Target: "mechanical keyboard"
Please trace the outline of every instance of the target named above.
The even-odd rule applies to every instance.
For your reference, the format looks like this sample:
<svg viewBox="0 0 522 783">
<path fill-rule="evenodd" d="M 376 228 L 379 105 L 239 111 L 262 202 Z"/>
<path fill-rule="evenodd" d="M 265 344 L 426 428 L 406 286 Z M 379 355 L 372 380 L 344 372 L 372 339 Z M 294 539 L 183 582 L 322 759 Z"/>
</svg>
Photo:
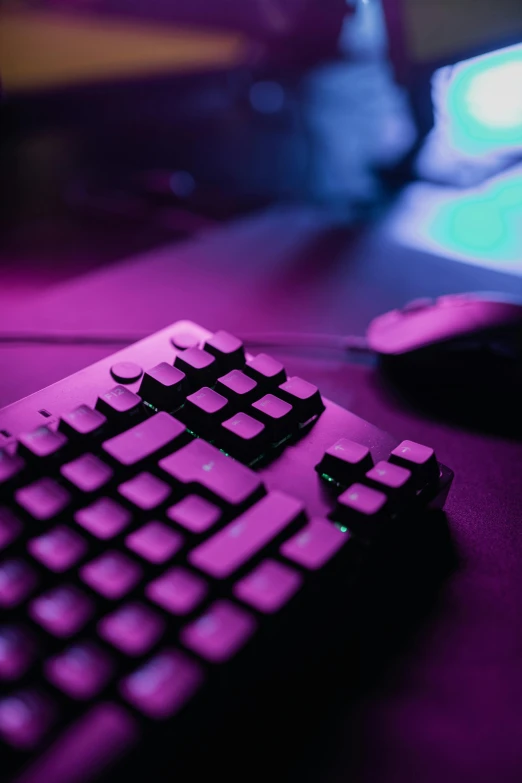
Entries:
<svg viewBox="0 0 522 783">
<path fill-rule="evenodd" d="M 265 354 L 249 356 L 240 340 L 225 332 L 212 333 L 183 320 L 71 376 L 0 411 L 0 780 L 21 783 L 82 783 L 101 779 L 114 781 L 144 759 L 160 754 L 165 773 L 165 750 L 195 739 L 237 698 L 295 649 L 301 628 L 329 625 L 324 619 L 326 606 L 343 606 L 348 588 L 380 541 L 428 507 L 442 507 L 454 476 L 426 445 L 397 440 L 324 398 L 313 384 L 288 374 L 280 362 Z M 174 755 L 166 777 L 178 780 Z"/>
</svg>

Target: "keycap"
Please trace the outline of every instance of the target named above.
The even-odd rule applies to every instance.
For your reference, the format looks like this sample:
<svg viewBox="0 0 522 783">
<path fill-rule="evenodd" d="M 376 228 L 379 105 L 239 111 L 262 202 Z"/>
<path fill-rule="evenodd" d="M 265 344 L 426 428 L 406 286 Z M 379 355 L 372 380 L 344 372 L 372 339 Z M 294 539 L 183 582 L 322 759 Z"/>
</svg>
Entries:
<svg viewBox="0 0 522 783">
<path fill-rule="evenodd" d="M 141 528 L 128 535 L 125 541 L 126 547 L 150 563 L 157 565 L 162 564 L 168 561 L 183 547 L 184 539 L 182 535 L 168 527 L 161 522 L 155 521 L 151 521 Z"/>
<path fill-rule="evenodd" d="M 62 416 L 58 429 L 72 439 L 76 438 L 99 437 L 103 431 L 103 429 L 107 422 L 106 418 L 100 411 L 91 409 L 88 405 L 81 405 Z"/>
<path fill-rule="evenodd" d="M 46 661 L 44 665 L 44 672 L 49 682 L 73 699 L 86 700 L 97 696 L 109 681 L 114 670 L 114 665 L 109 655 L 97 645 L 90 641 L 73 644 Z"/>
<path fill-rule="evenodd" d="M 37 577 L 33 568 L 24 560 L 20 558 L 5 560 L 0 563 L 0 608 L 5 609 L 10 609 L 22 603 L 33 591 L 37 584 Z"/>
<path fill-rule="evenodd" d="M 81 630 L 92 616 L 94 609 L 93 603 L 89 597 L 74 585 L 62 584 L 34 598 L 29 606 L 29 613 L 32 619 L 50 633 L 61 638 L 69 637 Z"/>
<path fill-rule="evenodd" d="M 192 551 L 189 555 L 189 561 L 194 566 L 217 579 L 227 578 L 286 530 L 290 530 L 303 519 L 304 507 L 302 502 L 279 491 L 274 491 L 265 497 Z"/>
<path fill-rule="evenodd" d="M 186 486 L 195 485 L 205 490 L 219 503 L 234 506 L 240 506 L 263 492 L 263 486 L 261 478 L 247 467 L 225 455 L 213 446 L 201 439 L 197 439 L 173 454 L 161 460 L 159 466 L 181 484 Z"/>
<path fill-rule="evenodd" d="M 0 449 L 0 492 L 8 486 L 23 470 L 25 466 L 24 460 L 17 454 L 12 454 L 3 449 Z"/>
<path fill-rule="evenodd" d="M 83 492 L 88 493 L 94 492 L 98 490 L 111 480 L 114 471 L 97 457 L 90 453 L 87 453 L 74 460 L 63 465 L 60 470 L 61 475 L 65 478 L 77 489 Z"/>
<path fill-rule="evenodd" d="M 108 701 L 94 706 L 74 723 L 68 726 L 63 734 L 18 778 L 17 783 L 72 783 L 85 783 L 95 778 L 139 741 L 139 731 L 136 720 L 122 707 Z"/>
<path fill-rule="evenodd" d="M 23 434 L 19 436 L 19 453 L 21 457 L 27 460 L 38 460 L 52 457 L 65 447 L 67 440 L 66 436 L 60 432 L 54 432 L 45 426 L 41 426 L 32 432 Z"/>
<path fill-rule="evenodd" d="M 151 601 L 170 613 L 176 615 L 185 615 L 191 613 L 203 600 L 207 595 L 208 587 L 203 578 L 182 567 L 173 567 L 147 585 L 145 592 L 147 597 Z"/>
<path fill-rule="evenodd" d="M 347 545 L 350 537 L 347 532 L 343 532 L 329 521 L 321 518 L 313 518 L 303 529 L 283 544 L 280 551 L 282 555 L 305 569 L 314 571 L 321 568 L 336 555 L 341 548 Z"/>
<path fill-rule="evenodd" d="M 55 710 L 50 700 L 42 692 L 31 690 L 24 690 L 0 699 L 0 737 L 11 746 L 20 750 L 30 750 L 37 746 L 52 727 L 55 716 Z"/>
<path fill-rule="evenodd" d="M 120 384 L 131 384 L 139 379 L 143 375 L 143 370 L 140 366 L 133 362 L 127 361 L 123 361 L 115 363 L 111 367 L 110 372 L 115 381 Z"/>
<path fill-rule="evenodd" d="M 118 385 L 101 394 L 96 403 L 96 409 L 102 413 L 111 423 L 117 426 L 128 426 L 141 418 L 143 413 L 142 406 L 142 401 L 140 397 L 122 385 Z"/>
<path fill-rule="evenodd" d="M 151 457 L 157 452 L 167 447 L 174 449 L 186 442 L 186 427 L 166 412 L 159 412 L 143 422 L 103 443 L 102 448 L 119 464 L 126 467 L 137 464 Z"/>
<path fill-rule="evenodd" d="M 16 491 L 15 498 L 18 504 L 27 512 L 37 520 L 44 521 L 52 518 L 62 511 L 69 503 L 71 498 L 67 490 L 52 479 L 48 478 L 42 478 L 27 486 Z"/>
<path fill-rule="evenodd" d="M 164 482 L 155 476 L 147 472 L 142 472 L 128 481 L 118 486 L 118 493 L 139 508 L 143 510 L 149 510 L 158 506 L 165 502 L 171 493 L 171 488 Z"/>
<path fill-rule="evenodd" d="M 118 551 L 108 551 L 81 568 L 80 573 L 82 580 L 94 590 L 106 598 L 113 600 L 122 598 L 135 587 L 142 577 L 142 570 L 139 565 Z"/>
<path fill-rule="evenodd" d="M 339 522 L 364 537 L 369 537 L 374 534 L 385 519 L 387 508 L 387 498 L 384 493 L 359 483 L 355 483 L 342 493 L 337 500 L 337 507 L 333 515 Z"/>
<path fill-rule="evenodd" d="M 130 524 L 132 517 L 130 512 L 115 501 L 110 498 L 102 497 L 97 500 L 88 506 L 78 511 L 74 514 L 74 520 L 83 528 L 97 538 L 103 540 L 107 540 L 119 534 Z"/>
<path fill-rule="evenodd" d="M 239 412 L 221 424 L 221 429 L 217 437 L 218 442 L 227 453 L 240 460 L 250 462 L 264 454 L 269 445 L 266 427 L 262 422 L 243 412 Z"/>
<path fill-rule="evenodd" d="M 255 380 L 239 370 L 233 370 L 217 379 L 216 390 L 221 394 L 228 399 L 234 410 L 245 409 L 259 396 L 260 391 Z"/>
<path fill-rule="evenodd" d="M 262 353 L 247 362 L 244 369 L 245 373 L 254 379 L 259 385 L 262 390 L 274 389 L 282 384 L 286 381 L 286 373 L 282 364 L 268 355 Z"/>
<path fill-rule="evenodd" d="M 233 593 L 236 598 L 246 603 L 258 611 L 263 613 L 270 614 L 279 611 L 298 591 L 302 585 L 303 579 L 299 573 L 287 565 L 273 560 L 265 560 L 250 573 L 248 574 L 234 586 Z"/>
<path fill-rule="evenodd" d="M 414 486 L 411 472 L 405 468 L 399 466 L 385 461 L 379 461 L 371 470 L 366 473 L 365 482 L 379 491 L 384 492 L 393 504 L 408 500 L 414 493 Z"/>
<path fill-rule="evenodd" d="M 183 645 L 207 660 L 216 663 L 221 663 L 231 658 L 249 640 L 256 630 L 257 623 L 253 616 L 238 606 L 227 600 L 218 600 L 211 605 L 204 614 L 181 630 L 180 637 Z"/>
<path fill-rule="evenodd" d="M 98 632 L 101 638 L 125 654 L 132 656 L 139 656 L 148 652 L 160 639 L 165 629 L 165 623 L 159 615 L 148 607 L 141 603 L 136 602 L 121 606 L 112 613 L 103 618 L 98 624 Z"/>
<path fill-rule="evenodd" d="M 26 628 L 16 625 L 4 625 L 0 627 L 0 681 L 12 681 L 18 679 L 27 672 L 36 657 L 36 641 L 33 635 Z"/>
<path fill-rule="evenodd" d="M 265 425 L 270 442 L 277 443 L 289 435 L 293 431 L 295 423 L 295 417 L 293 413 L 293 409 L 291 405 L 272 394 L 267 394 L 259 400 L 253 403 L 250 409 L 251 414 L 260 419 Z"/>
<path fill-rule="evenodd" d="M 197 534 L 202 533 L 209 529 L 217 523 L 222 515 L 222 511 L 219 507 L 199 496 L 195 495 L 188 495 L 176 504 L 170 507 L 167 511 L 168 518 L 190 531 Z"/>
<path fill-rule="evenodd" d="M 222 420 L 228 416 L 230 412 L 230 407 L 226 398 L 217 392 L 207 387 L 203 387 L 187 397 L 183 410 L 180 414 L 189 427 L 201 436 L 212 438 Z"/>
<path fill-rule="evenodd" d="M 167 649 L 160 652 L 123 680 L 119 689 L 123 698 L 148 717 L 155 719 L 164 719 L 172 717 L 191 699 L 202 685 L 204 680 L 203 672 L 200 666 L 183 653 L 175 649 Z"/>
<path fill-rule="evenodd" d="M 297 376 L 293 376 L 279 386 L 277 392 L 278 396 L 291 405 L 294 410 L 297 420 L 301 423 L 308 421 L 312 417 L 321 413 L 324 409 L 324 405 L 321 396 L 317 387 Z"/>
<path fill-rule="evenodd" d="M 436 481 L 439 477 L 439 469 L 435 453 L 433 449 L 414 442 L 409 440 L 405 440 L 391 452 L 390 461 L 411 471 L 414 478 L 414 483 L 418 488 L 429 481 Z"/>
<path fill-rule="evenodd" d="M 185 373 L 189 387 L 195 390 L 204 386 L 212 386 L 217 375 L 217 364 L 214 356 L 206 351 L 197 347 L 191 347 L 179 353 L 176 357 L 173 365 L 184 373 Z"/>
<path fill-rule="evenodd" d="M 219 367 L 222 371 L 226 371 L 244 366 L 245 360 L 245 354 L 243 344 L 241 340 L 225 331 L 221 330 L 215 333 L 212 337 L 205 342 L 205 350 L 209 353 L 215 356 Z"/>
<path fill-rule="evenodd" d="M 23 530 L 23 526 L 21 522 L 10 509 L 4 507 L 0 507 L 0 552 L 7 549 L 10 545 L 18 539 Z"/>
<path fill-rule="evenodd" d="M 59 525 L 28 541 L 27 547 L 30 554 L 44 566 L 55 573 L 61 573 L 73 567 L 87 554 L 87 543 L 78 533 L 63 525 Z"/>
<path fill-rule="evenodd" d="M 358 443 L 342 437 L 332 446 L 327 449 L 320 463 L 316 466 L 316 470 L 321 474 L 333 479 L 337 482 L 346 486 L 363 477 L 366 472 L 371 469 L 373 462 L 369 448 Z"/>
<path fill-rule="evenodd" d="M 157 409 L 164 411 L 174 411 L 184 400 L 186 376 L 181 370 L 165 362 L 163 362 L 148 370 L 145 374 L 140 385 L 139 394 L 142 399 Z"/>
</svg>

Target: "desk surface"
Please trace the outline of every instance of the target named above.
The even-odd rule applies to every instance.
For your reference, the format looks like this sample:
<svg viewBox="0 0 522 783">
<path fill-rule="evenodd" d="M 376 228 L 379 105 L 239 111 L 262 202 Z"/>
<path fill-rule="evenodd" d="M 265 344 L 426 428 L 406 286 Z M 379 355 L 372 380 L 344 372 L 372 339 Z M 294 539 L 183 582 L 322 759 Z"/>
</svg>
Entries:
<svg viewBox="0 0 522 783">
<path fill-rule="evenodd" d="M 315 381 L 326 395 L 384 429 L 435 446 L 440 459 L 454 469 L 456 477 L 447 505 L 450 532 L 459 565 L 441 587 L 434 603 L 401 653 L 354 702 L 338 694 L 333 732 L 312 757 L 312 750 L 304 748 L 299 769 L 287 770 L 278 780 L 362 781 L 369 783 L 438 783 L 442 780 L 464 783 L 521 783 L 522 767 L 522 449 L 519 442 L 465 430 L 425 418 L 390 397 L 373 366 L 328 356 L 284 355 L 288 368 Z M 79 331 L 148 333 L 185 316 L 210 328 L 221 327 L 239 333 L 259 330 L 326 331 L 361 334 L 371 317 L 418 296 L 494 288 L 515 293 L 521 280 L 398 247 L 380 226 L 364 231 L 347 229 L 319 211 L 287 209 L 266 213 L 185 244 L 164 248 L 54 287 L 9 313 L 10 328 L 70 329 Z M 7 404 L 111 352 L 108 348 L 5 347 L 0 348 L 0 404 Z M 333 725 L 327 715 L 316 725 Z"/>
</svg>

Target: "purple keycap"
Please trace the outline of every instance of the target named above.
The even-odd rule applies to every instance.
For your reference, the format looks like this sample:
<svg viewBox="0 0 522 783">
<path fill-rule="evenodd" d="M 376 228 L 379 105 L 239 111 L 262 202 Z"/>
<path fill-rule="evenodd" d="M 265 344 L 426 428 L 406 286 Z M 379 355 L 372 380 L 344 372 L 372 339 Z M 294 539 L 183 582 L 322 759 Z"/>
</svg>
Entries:
<svg viewBox="0 0 522 783">
<path fill-rule="evenodd" d="M 203 673 L 199 665 L 190 659 L 183 652 L 173 649 L 168 649 L 160 652 L 122 681 L 120 690 L 124 698 L 135 707 L 150 718 L 159 719 L 165 719 L 171 717 L 181 709 L 192 697 L 203 684 Z"/>
<path fill-rule="evenodd" d="M 96 705 L 74 723 L 66 728 L 63 734 L 18 778 L 17 783 L 86 783 L 91 780 L 97 779 L 104 770 L 136 744 L 139 738 L 139 730 L 135 721 L 121 706 L 106 702 Z"/>
<path fill-rule="evenodd" d="M 190 563 L 206 573 L 216 578 L 227 578 L 256 555 L 269 543 L 298 520 L 304 512 L 304 506 L 302 502 L 281 492 L 276 491 L 267 495 L 220 531 L 192 551 L 189 556 Z"/>
<path fill-rule="evenodd" d="M 92 454 L 87 453 L 77 459 L 62 466 L 60 470 L 61 474 L 78 489 L 83 492 L 95 492 L 107 483 L 113 477 L 113 472 L 111 468 Z"/>
<path fill-rule="evenodd" d="M 92 616 L 94 609 L 93 603 L 86 595 L 73 585 L 60 585 L 33 599 L 29 607 L 29 613 L 33 620 L 39 624 L 50 633 L 61 638 L 69 637 L 80 630 Z"/>
<path fill-rule="evenodd" d="M 308 420 L 313 416 L 319 414 L 324 410 L 324 406 L 321 396 L 317 387 L 297 376 L 290 378 L 278 388 L 278 395 L 292 406 L 299 422 L 304 422 Z"/>
<path fill-rule="evenodd" d="M 67 506 L 70 501 L 70 495 L 66 490 L 53 480 L 49 478 L 42 478 L 27 486 L 18 490 L 15 494 L 15 498 L 18 504 L 26 511 L 35 518 L 41 521 L 47 520 L 58 514 Z"/>
<path fill-rule="evenodd" d="M 170 613 L 177 615 L 186 615 L 195 609 L 201 602 L 207 594 L 207 585 L 202 578 L 182 567 L 175 567 L 163 574 L 148 585 L 145 592 L 149 599 Z"/>
<path fill-rule="evenodd" d="M 283 365 L 278 361 L 266 354 L 262 353 L 247 362 L 245 369 L 245 373 L 252 377 L 263 389 L 278 387 L 286 381 L 286 374 Z"/>
<path fill-rule="evenodd" d="M 45 662 L 44 667 L 45 675 L 50 682 L 73 699 L 85 700 L 90 699 L 99 694 L 108 682 L 113 672 L 113 665 L 109 655 L 92 642 L 83 642 L 70 646 Z"/>
<path fill-rule="evenodd" d="M 10 681 L 15 680 L 25 674 L 33 662 L 35 657 L 36 652 L 35 639 L 26 629 L 19 626 L 10 625 L 8 626 L 0 626 L 0 680 L 5 681 Z"/>
<path fill-rule="evenodd" d="M 243 504 L 254 496 L 261 493 L 263 486 L 261 478 L 247 467 L 228 457 L 204 440 L 198 439 L 193 441 L 178 451 L 161 460 L 159 466 L 182 485 L 198 484 L 223 503 L 235 506 Z"/>
<path fill-rule="evenodd" d="M 262 613 L 275 613 L 294 596 L 302 585 L 303 580 L 300 574 L 288 566 L 273 560 L 266 560 L 235 585 L 233 591 L 235 597 L 243 601 Z"/>
<path fill-rule="evenodd" d="M 251 413 L 265 424 L 269 437 L 273 442 L 277 442 L 289 434 L 292 430 L 295 423 L 295 419 L 292 406 L 288 403 L 272 394 L 267 394 L 259 400 L 253 403 L 250 409 Z"/>
<path fill-rule="evenodd" d="M 0 507 L 0 551 L 4 550 L 12 544 L 20 535 L 23 529 L 22 523 L 20 521 L 9 509 Z"/>
<path fill-rule="evenodd" d="M 92 409 L 86 405 L 81 405 L 73 410 L 63 415 L 60 424 L 60 429 L 70 437 L 87 436 L 96 435 L 106 423 L 107 419 L 103 414 L 96 410 Z"/>
<path fill-rule="evenodd" d="M 360 478 L 372 467 L 373 462 L 369 448 L 346 438 L 342 438 L 327 449 L 321 461 L 316 467 L 317 471 L 330 477 L 341 484 L 347 485 Z"/>
<path fill-rule="evenodd" d="M 184 539 L 182 535 L 161 522 L 155 521 L 151 521 L 141 528 L 128 535 L 125 541 L 126 546 L 132 551 L 140 556 L 147 561 L 156 565 L 163 564 L 172 558 L 182 547 L 184 543 Z"/>
<path fill-rule="evenodd" d="M 366 481 L 373 487 L 385 493 L 391 501 L 397 501 L 406 498 L 414 493 L 414 487 L 412 479 L 412 473 L 405 468 L 385 461 L 381 461 L 366 473 Z"/>
<path fill-rule="evenodd" d="M 45 426 L 41 426 L 32 432 L 24 434 L 19 437 L 20 449 L 21 456 L 28 458 L 35 458 L 42 459 L 54 455 L 67 444 L 67 438 L 60 432 L 54 432 Z"/>
<path fill-rule="evenodd" d="M 346 511 L 347 517 L 371 517 L 375 515 L 379 515 L 385 508 L 387 500 L 386 495 L 379 491 L 358 483 L 355 483 L 338 497 L 338 506 L 340 511 Z"/>
<path fill-rule="evenodd" d="M 223 513 L 220 508 L 201 497 L 196 495 L 188 495 L 167 510 L 167 516 L 173 521 L 194 533 L 200 533 L 204 532 L 217 523 Z"/>
<path fill-rule="evenodd" d="M 350 537 L 347 533 L 340 530 L 330 521 L 320 518 L 314 518 L 298 533 L 281 546 L 281 554 L 304 568 L 311 570 L 316 570 L 324 566 L 348 541 Z"/>
<path fill-rule="evenodd" d="M 142 576 L 142 570 L 139 565 L 117 551 L 110 551 L 104 553 L 94 560 L 82 567 L 80 574 L 84 582 L 97 592 L 109 599 L 119 599 L 126 595 L 140 580 Z"/>
<path fill-rule="evenodd" d="M 134 465 L 150 457 L 159 450 L 167 446 L 175 448 L 184 442 L 186 429 L 184 425 L 165 412 L 159 412 L 150 418 L 121 434 L 105 442 L 102 447 L 113 459 L 125 466 Z"/>
<path fill-rule="evenodd" d="M 215 356 L 219 366 L 224 370 L 227 370 L 243 366 L 245 360 L 245 356 L 243 344 L 241 340 L 225 331 L 220 330 L 205 342 L 205 350 Z"/>
<path fill-rule="evenodd" d="M 141 412 L 141 398 L 122 385 L 118 385 L 99 396 L 96 405 L 96 409 L 100 411 L 106 417 L 113 420 L 129 420 L 140 416 Z"/>
<path fill-rule="evenodd" d="M 129 511 L 110 498 L 102 497 L 90 505 L 76 512 L 74 518 L 77 523 L 94 536 L 102 540 L 107 540 L 121 533 L 129 524 L 131 520 L 131 515 Z"/>
<path fill-rule="evenodd" d="M 256 630 L 256 622 L 253 616 L 229 601 L 220 600 L 212 604 L 204 614 L 181 630 L 180 639 L 184 645 L 210 662 L 220 663 L 229 659 L 246 643 Z"/>
<path fill-rule="evenodd" d="M 238 412 L 233 416 L 222 424 L 221 431 L 218 436 L 219 441 L 227 452 L 239 459 L 243 459 L 249 461 L 262 454 L 267 444 L 267 434 L 265 426 L 263 423 L 243 412 Z"/>
<path fill-rule="evenodd" d="M 192 389 L 196 389 L 206 385 L 212 385 L 216 375 L 216 360 L 210 353 L 197 347 L 191 347 L 179 353 L 176 357 L 174 362 L 174 366 L 186 374 L 189 385 Z"/>
<path fill-rule="evenodd" d="M 83 538 L 73 530 L 64 526 L 58 526 L 30 540 L 27 547 L 31 555 L 51 571 L 61 573 L 67 570 L 77 563 L 86 554 L 87 545 Z"/>
<path fill-rule="evenodd" d="M 54 721 L 55 712 L 51 703 L 42 693 L 35 691 L 21 691 L 0 700 L 0 736 L 9 744 L 18 750 L 29 750 L 37 746 L 50 729 Z"/>
<path fill-rule="evenodd" d="M 111 614 L 103 618 L 98 624 L 98 633 L 105 640 L 127 655 L 136 656 L 142 655 L 149 651 L 156 643 L 164 632 L 165 623 L 161 617 L 142 603 L 131 603 L 120 607 Z"/>
<path fill-rule="evenodd" d="M 24 560 L 18 558 L 0 562 L 0 608 L 6 609 L 15 607 L 27 598 L 37 585 L 37 577 L 35 572 L 31 566 Z"/>
<path fill-rule="evenodd" d="M 184 396 L 184 390 L 186 377 L 184 372 L 164 362 L 157 365 L 145 373 L 141 383 L 139 393 L 143 400 L 160 410 L 170 411 L 175 409 L 183 402 Z"/>
<path fill-rule="evenodd" d="M 19 473 L 23 470 L 25 464 L 22 458 L 18 455 L 9 453 L 6 449 L 0 449 L 0 487 L 6 484 L 14 478 Z"/>
<path fill-rule="evenodd" d="M 142 472 L 133 478 L 118 487 L 118 492 L 129 501 L 143 510 L 150 510 L 162 504 L 168 497 L 171 493 L 171 488 L 164 482 L 155 476 L 147 472 Z"/>
<path fill-rule="evenodd" d="M 409 440 L 405 440 L 391 452 L 390 462 L 394 463 L 410 470 L 414 477 L 414 481 L 418 486 L 430 480 L 437 480 L 439 476 L 439 469 L 434 450 L 431 448 L 414 442 Z"/>
<path fill-rule="evenodd" d="M 188 426 L 201 435 L 211 435 L 219 425 L 220 422 L 229 415 L 229 404 L 226 398 L 209 387 L 202 387 L 192 394 L 188 396 L 182 413 L 183 420 L 187 422 Z"/>
<path fill-rule="evenodd" d="M 255 380 L 239 370 L 235 369 L 218 379 L 216 386 L 217 391 L 228 399 L 235 409 L 249 405 L 254 401 L 258 393 L 258 388 Z"/>
</svg>

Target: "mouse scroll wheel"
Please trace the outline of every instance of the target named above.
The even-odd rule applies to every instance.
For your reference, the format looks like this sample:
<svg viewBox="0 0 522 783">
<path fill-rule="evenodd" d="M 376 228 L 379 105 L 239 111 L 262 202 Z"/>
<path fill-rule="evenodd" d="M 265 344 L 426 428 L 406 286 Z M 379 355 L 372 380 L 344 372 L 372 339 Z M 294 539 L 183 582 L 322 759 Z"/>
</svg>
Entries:
<svg viewBox="0 0 522 783">
<path fill-rule="evenodd" d="M 401 310 L 402 313 L 410 313 L 425 309 L 434 305 L 434 300 L 430 298 L 419 298 L 411 301 L 404 305 Z"/>
</svg>

